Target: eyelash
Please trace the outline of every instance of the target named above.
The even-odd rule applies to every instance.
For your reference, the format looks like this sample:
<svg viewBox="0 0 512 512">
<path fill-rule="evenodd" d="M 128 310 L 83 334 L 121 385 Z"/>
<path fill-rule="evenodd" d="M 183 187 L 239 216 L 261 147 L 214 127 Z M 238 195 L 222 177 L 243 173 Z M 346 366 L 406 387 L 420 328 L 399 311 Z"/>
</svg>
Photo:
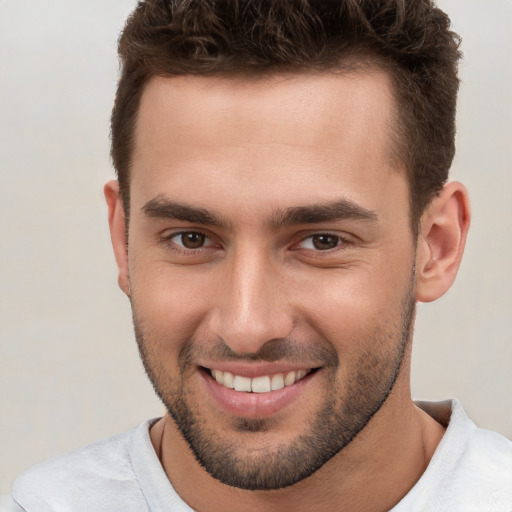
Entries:
<svg viewBox="0 0 512 512">
<path fill-rule="evenodd" d="M 162 234 L 159 241 L 167 248 L 169 248 L 176 252 L 183 254 L 187 254 L 196 253 L 200 252 L 211 247 L 211 245 L 202 246 L 197 248 L 188 248 L 178 243 L 173 241 L 174 238 L 187 234 L 191 234 L 204 236 L 206 240 L 212 241 L 212 237 L 211 237 L 206 233 L 200 230 L 181 230 Z"/>
<path fill-rule="evenodd" d="M 302 238 L 296 245 L 302 244 L 310 239 L 312 245 L 314 245 L 314 237 L 331 237 L 336 239 L 336 244 L 333 248 L 319 249 L 314 247 L 310 248 L 302 249 L 304 250 L 311 251 L 315 254 L 321 254 L 334 252 L 346 248 L 345 246 L 349 245 L 351 242 L 348 238 L 336 233 L 326 232 L 316 232 L 308 235 Z M 301 248 L 296 249 L 301 251 Z"/>
<path fill-rule="evenodd" d="M 355 243 L 348 238 L 337 233 L 319 231 L 312 233 L 302 237 L 299 241 L 293 244 L 292 250 L 299 251 L 304 250 L 316 255 L 327 254 L 345 249 L 349 246 Z M 170 248 L 174 251 L 186 255 L 194 253 L 198 253 L 214 247 L 215 243 L 212 243 L 195 248 L 188 248 L 172 240 L 175 238 L 186 234 L 195 235 L 201 235 L 208 241 L 213 242 L 212 237 L 203 231 L 199 230 L 181 230 L 161 235 L 160 241 L 166 248 Z M 336 239 L 336 244 L 334 247 L 325 249 L 305 248 L 297 247 L 310 239 L 312 244 L 314 244 L 313 239 L 316 237 L 332 237 Z"/>
</svg>

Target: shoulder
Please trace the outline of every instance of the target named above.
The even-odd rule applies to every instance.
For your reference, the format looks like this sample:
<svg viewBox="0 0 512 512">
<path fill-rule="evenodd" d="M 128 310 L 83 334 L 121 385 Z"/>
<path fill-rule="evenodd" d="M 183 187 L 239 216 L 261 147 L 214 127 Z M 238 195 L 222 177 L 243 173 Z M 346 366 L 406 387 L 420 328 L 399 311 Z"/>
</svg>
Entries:
<svg viewBox="0 0 512 512">
<path fill-rule="evenodd" d="M 466 415 L 460 403 L 455 400 L 435 403 L 417 403 L 421 408 L 435 419 L 447 427 L 445 434 L 424 474 L 410 492 L 393 511 L 414 511 L 463 510 L 467 512 L 512 512 L 512 442 L 498 433 L 477 427 Z"/>
<path fill-rule="evenodd" d="M 450 484 L 446 491 L 452 497 L 466 504 L 467 510 L 482 512 L 488 511 L 497 512 L 512 512 L 512 442 L 503 436 L 495 432 L 477 427 L 472 421 L 466 418 L 465 423 L 460 429 L 455 429 L 449 439 L 446 448 L 446 455 L 454 460 L 453 471 L 445 474 L 445 482 Z M 464 429 L 467 437 L 464 438 Z"/>
<path fill-rule="evenodd" d="M 507 488 L 512 492 L 512 441 L 495 432 L 477 427 L 466 415 L 459 401 L 453 400 L 451 418 L 446 437 L 446 444 L 449 445 L 448 453 L 455 455 L 459 454 L 458 469 L 471 469 L 474 475 L 482 479 L 489 477 L 494 481 L 502 481 L 507 484 Z M 465 477 L 471 477 L 468 473 Z"/>
<path fill-rule="evenodd" d="M 502 484 L 507 489 L 512 499 L 512 441 L 495 432 L 480 428 L 475 428 L 468 437 L 466 448 L 461 458 L 461 466 L 475 469 L 473 479 L 477 474 L 481 484 L 490 486 Z M 472 478 L 470 474 L 465 476 L 471 480 Z"/>
<path fill-rule="evenodd" d="M 128 512 L 133 509 L 122 505 L 130 502 L 141 503 L 142 494 L 132 467 L 130 453 L 134 437 L 143 430 L 147 432 L 149 421 L 137 428 L 46 461 L 27 470 L 18 477 L 13 485 L 12 494 L 15 502 L 28 512 L 48 512 L 56 510 L 73 510 L 73 512 L 91 512 L 103 510 Z M 118 499 L 123 496 L 122 504 Z M 139 507 L 135 510 L 147 510 Z"/>
</svg>

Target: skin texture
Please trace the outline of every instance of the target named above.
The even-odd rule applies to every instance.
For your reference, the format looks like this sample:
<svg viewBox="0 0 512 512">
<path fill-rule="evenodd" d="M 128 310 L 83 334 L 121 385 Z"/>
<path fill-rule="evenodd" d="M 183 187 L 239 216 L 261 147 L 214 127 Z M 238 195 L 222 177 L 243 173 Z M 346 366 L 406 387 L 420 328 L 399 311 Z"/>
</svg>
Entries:
<svg viewBox="0 0 512 512">
<path fill-rule="evenodd" d="M 458 183 L 447 185 L 422 216 L 418 241 L 411 236 L 406 175 L 390 158 L 394 106 L 388 77 L 380 71 L 346 75 L 294 74 L 254 79 L 187 77 L 153 79 L 144 91 L 138 120 L 130 190 L 131 206 L 128 232 L 116 181 L 105 186 L 113 244 L 119 268 L 119 285 L 131 299 L 138 342 L 148 375 L 174 419 L 167 415 L 152 429 L 152 439 L 173 486 L 195 510 L 338 510 L 341 502 L 350 510 L 390 510 L 421 476 L 443 433 L 443 428 L 412 404 L 409 387 L 410 334 L 416 300 L 433 301 L 449 288 L 458 269 L 469 221 L 466 189 Z M 234 410 L 215 398 L 214 383 L 205 368 L 222 368 L 253 377 L 293 369 L 316 369 L 283 405 L 271 410 L 260 396 Z"/>
</svg>

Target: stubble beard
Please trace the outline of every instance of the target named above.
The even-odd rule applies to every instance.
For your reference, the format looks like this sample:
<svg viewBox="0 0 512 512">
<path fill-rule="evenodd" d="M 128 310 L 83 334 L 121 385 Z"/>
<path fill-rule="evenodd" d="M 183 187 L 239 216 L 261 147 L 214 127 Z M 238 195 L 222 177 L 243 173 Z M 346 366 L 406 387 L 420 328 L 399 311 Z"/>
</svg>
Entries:
<svg viewBox="0 0 512 512">
<path fill-rule="evenodd" d="M 272 432 L 273 419 L 233 419 L 232 428 L 241 435 L 241 442 L 237 443 L 234 436 L 221 437 L 213 424 L 209 423 L 194 404 L 195 400 L 187 385 L 187 379 L 193 370 L 194 344 L 186 341 L 180 353 L 179 360 L 180 375 L 176 378 L 166 371 L 161 356 L 152 349 L 155 345 L 150 342 L 132 304 L 135 332 L 141 358 L 150 381 L 200 465 L 214 478 L 227 485 L 247 490 L 277 490 L 294 484 L 310 476 L 348 445 L 366 426 L 383 405 L 392 391 L 401 369 L 410 343 L 415 313 L 415 300 L 412 294 L 412 283 L 404 300 L 399 322 L 391 329 L 376 329 L 366 346 L 374 348 L 387 343 L 386 350 L 369 350 L 361 355 L 348 379 L 336 387 L 336 371 L 339 365 L 338 356 L 334 348 L 324 339 L 319 348 L 313 344 L 308 354 L 314 357 L 321 356 L 325 364 L 322 369 L 325 381 L 323 403 L 318 411 L 305 419 L 303 433 L 290 442 L 274 444 L 268 449 L 251 449 L 251 435 L 264 436 Z M 290 340 L 277 340 L 264 345 L 263 352 L 252 356 L 250 360 L 275 360 L 287 353 L 296 353 L 297 344 Z M 225 344 L 222 349 L 227 355 L 231 351 Z"/>
</svg>

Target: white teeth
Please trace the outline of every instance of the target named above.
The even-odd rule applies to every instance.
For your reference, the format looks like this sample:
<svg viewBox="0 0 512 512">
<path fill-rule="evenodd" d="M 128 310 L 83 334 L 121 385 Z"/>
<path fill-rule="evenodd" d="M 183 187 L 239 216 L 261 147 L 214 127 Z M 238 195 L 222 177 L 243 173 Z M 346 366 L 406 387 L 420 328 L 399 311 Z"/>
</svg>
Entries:
<svg viewBox="0 0 512 512">
<path fill-rule="evenodd" d="M 219 384 L 223 384 L 224 378 L 223 378 L 224 376 L 223 372 L 219 370 L 213 370 L 212 372 L 215 379 Z"/>
<path fill-rule="evenodd" d="M 210 372 L 217 382 L 225 387 L 241 392 L 245 392 L 264 393 L 272 391 L 276 391 L 293 384 L 306 376 L 310 370 L 303 370 L 292 371 L 285 374 L 281 373 L 275 374 L 271 376 L 265 375 L 252 378 L 235 375 L 229 372 L 224 372 L 220 370 L 214 369 Z"/>
<path fill-rule="evenodd" d="M 284 379 L 282 374 L 276 374 L 272 377 L 271 383 L 271 387 L 272 391 L 282 389 L 284 386 Z"/>
<path fill-rule="evenodd" d="M 252 392 L 259 393 L 263 393 L 271 391 L 271 384 L 270 377 L 266 376 L 260 376 L 262 377 L 257 377 L 252 379 L 252 383 L 251 386 Z"/>
<path fill-rule="evenodd" d="M 241 391 L 250 392 L 251 390 L 251 379 L 247 377 L 243 377 L 238 375 L 234 377 L 234 389 L 237 391 Z"/>
<path fill-rule="evenodd" d="M 293 371 L 287 374 L 284 380 L 285 387 L 286 386 L 288 386 L 292 385 L 295 381 L 296 375 L 297 374 Z"/>
<path fill-rule="evenodd" d="M 300 380 L 301 379 L 308 373 L 307 370 L 300 370 L 296 372 L 296 378 L 295 376 L 296 381 Z"/>
<path fill-rule="evenodd" d="M 223 385 L 228 388 L 233 389 L 234 385 L 234 377 L 232 373 L 228 372 L 223 372 Z"/>
</svg>

